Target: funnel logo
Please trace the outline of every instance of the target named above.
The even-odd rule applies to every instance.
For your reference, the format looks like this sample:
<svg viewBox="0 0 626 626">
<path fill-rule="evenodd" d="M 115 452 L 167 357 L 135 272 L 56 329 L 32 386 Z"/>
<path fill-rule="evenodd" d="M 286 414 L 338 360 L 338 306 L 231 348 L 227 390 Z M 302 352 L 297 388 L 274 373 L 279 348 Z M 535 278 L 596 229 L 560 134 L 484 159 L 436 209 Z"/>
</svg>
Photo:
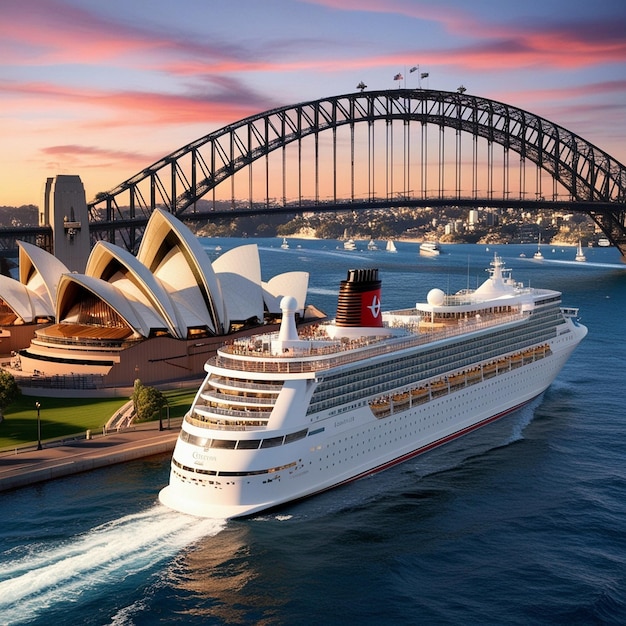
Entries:
<svg viewBox="0 0 626 626">
<path fill-rule="evenodd" d="M 380 288 L 362 293 L 361 298 L 361 326 L 366 327 L 378 327 L 382 326 L 381 302 L 380 293 Z"/>
<path fill-rule="evenodd" d="M 376 294 L 374 294 L 371 305 L 367 307 L 371 312 L 373 318 L 377 318 L 379 315 L 381 307 L 381 303 L 379 298 L 378 298 Z"/>
</svg>

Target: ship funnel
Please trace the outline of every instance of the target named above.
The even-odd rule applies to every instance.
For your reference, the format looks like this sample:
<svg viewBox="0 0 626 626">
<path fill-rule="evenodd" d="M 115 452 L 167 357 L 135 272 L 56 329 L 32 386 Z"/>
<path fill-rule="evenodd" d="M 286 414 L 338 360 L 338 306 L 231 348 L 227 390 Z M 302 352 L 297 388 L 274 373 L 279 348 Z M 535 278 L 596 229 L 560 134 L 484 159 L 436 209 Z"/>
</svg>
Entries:
<svg viewBox="0 0 626 626">
<path fill-rule="evenodd" d="M 348 271 L 347 279 L 341 282 L 335 323 L 339 327 L 382 327 L 381 298 L 381 282 L 378 278 L 378 269 L 352 269 Z"/>
</svg>

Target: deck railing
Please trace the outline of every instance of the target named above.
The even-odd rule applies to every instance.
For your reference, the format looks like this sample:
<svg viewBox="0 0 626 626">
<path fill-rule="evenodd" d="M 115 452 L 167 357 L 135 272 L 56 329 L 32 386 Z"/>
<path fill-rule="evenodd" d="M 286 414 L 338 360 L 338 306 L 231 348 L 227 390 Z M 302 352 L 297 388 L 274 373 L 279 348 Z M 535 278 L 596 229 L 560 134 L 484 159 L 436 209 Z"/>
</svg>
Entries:
<svg viewBox="0 0 626 626">
<path fill-rule="evenodd" d="M 235 343 L 224 346 L 209 362 L 221 368 L 260 373 L 268 372 L 273 373 L 296 374 L 319 371 L 370 358 L 391 353 L 468 333 L 518 321 L 527 317 L 527 313 L 520 312 L 512 314 L 500 314 L 487 318 L 462 320 L 458 324 L 437 328 L 420 328 L 418 333 L 415 328 L 407 328 L 410 334 L 392 339 L 388 337 L 366 337 L 348 341 L 333 342 L 328 346 L 321 347 L 315 344 L 320 340 L 311 340 L 309 349 L 298 349 L 298 354 L 275 354 L 265 349 L 250 351 L 247 346 L 256 339 L 252 336 L 247 343 Z M 230 358 L 227 354 L 240 356 L 245 358 Z"/>
</svg>

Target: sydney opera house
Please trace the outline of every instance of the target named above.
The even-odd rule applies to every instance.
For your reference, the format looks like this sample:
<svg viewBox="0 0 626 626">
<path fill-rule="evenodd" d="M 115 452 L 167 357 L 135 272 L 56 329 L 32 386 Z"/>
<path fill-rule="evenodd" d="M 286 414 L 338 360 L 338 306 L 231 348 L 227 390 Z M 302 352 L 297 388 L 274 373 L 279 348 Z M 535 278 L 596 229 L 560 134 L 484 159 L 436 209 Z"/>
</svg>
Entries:
<svg viewBox="0 0 626 626">
<path fill-rule="evenodd" d="M 262 282 L 259 254 L 256 244 L 245 245 L 229 250 L 212 262 L 198 239 L 183 223 L 165 211 L 157 210 L 150 217 L 136 256 L 111 243 L 99 241 L 91 249 L 84 273 L 72 272 L 54 256 L 34 245 L 19 242 L 19 279 L 0 276 L 0 352 L 11 355 L 6 366 L 20 382 L 68 389 L 128 386 L 138 377 L 147 385 L 203 376 L 203 363 L 231 334 L 254 333 L 260 324 L 276 323 L 281 313 L 279 303 L 284 294 L 296 297 L 300 318 L 320 313 L 305 304 L 309 275 L 304 272 L 288 272 Z"/>
</svg>

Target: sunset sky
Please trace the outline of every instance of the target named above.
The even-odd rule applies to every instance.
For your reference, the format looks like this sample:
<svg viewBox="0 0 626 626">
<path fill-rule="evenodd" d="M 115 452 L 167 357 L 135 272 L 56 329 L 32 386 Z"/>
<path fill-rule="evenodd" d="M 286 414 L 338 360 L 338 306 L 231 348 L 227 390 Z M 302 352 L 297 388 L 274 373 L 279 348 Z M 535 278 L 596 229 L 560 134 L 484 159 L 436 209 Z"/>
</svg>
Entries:
<svg viewBox="0 0 626 626">
<path fill-rule="evenodd" d="M 535 113 L 571 130 L 626 164 L 626 3 L 622 0 L 472 0 L 235 0 L 0 0 L 0 205 L 39 204 L 45 178 L 59 174 L 80 174 L 90 201 L 98 192 L 109 190 L 167 154 L 227 124 L 271 108 L 355 91 L 361 80 L 371 89 L 398 88 L 393 76 L 402 72 L 409 88 L 417 87 L 419 73 L 428 72 L 421 87 L 453 91 L 463 84 L 469 94 L 497 100 Z M 421 72 L 408 73 L 417 64 Z"/>
</svg>

